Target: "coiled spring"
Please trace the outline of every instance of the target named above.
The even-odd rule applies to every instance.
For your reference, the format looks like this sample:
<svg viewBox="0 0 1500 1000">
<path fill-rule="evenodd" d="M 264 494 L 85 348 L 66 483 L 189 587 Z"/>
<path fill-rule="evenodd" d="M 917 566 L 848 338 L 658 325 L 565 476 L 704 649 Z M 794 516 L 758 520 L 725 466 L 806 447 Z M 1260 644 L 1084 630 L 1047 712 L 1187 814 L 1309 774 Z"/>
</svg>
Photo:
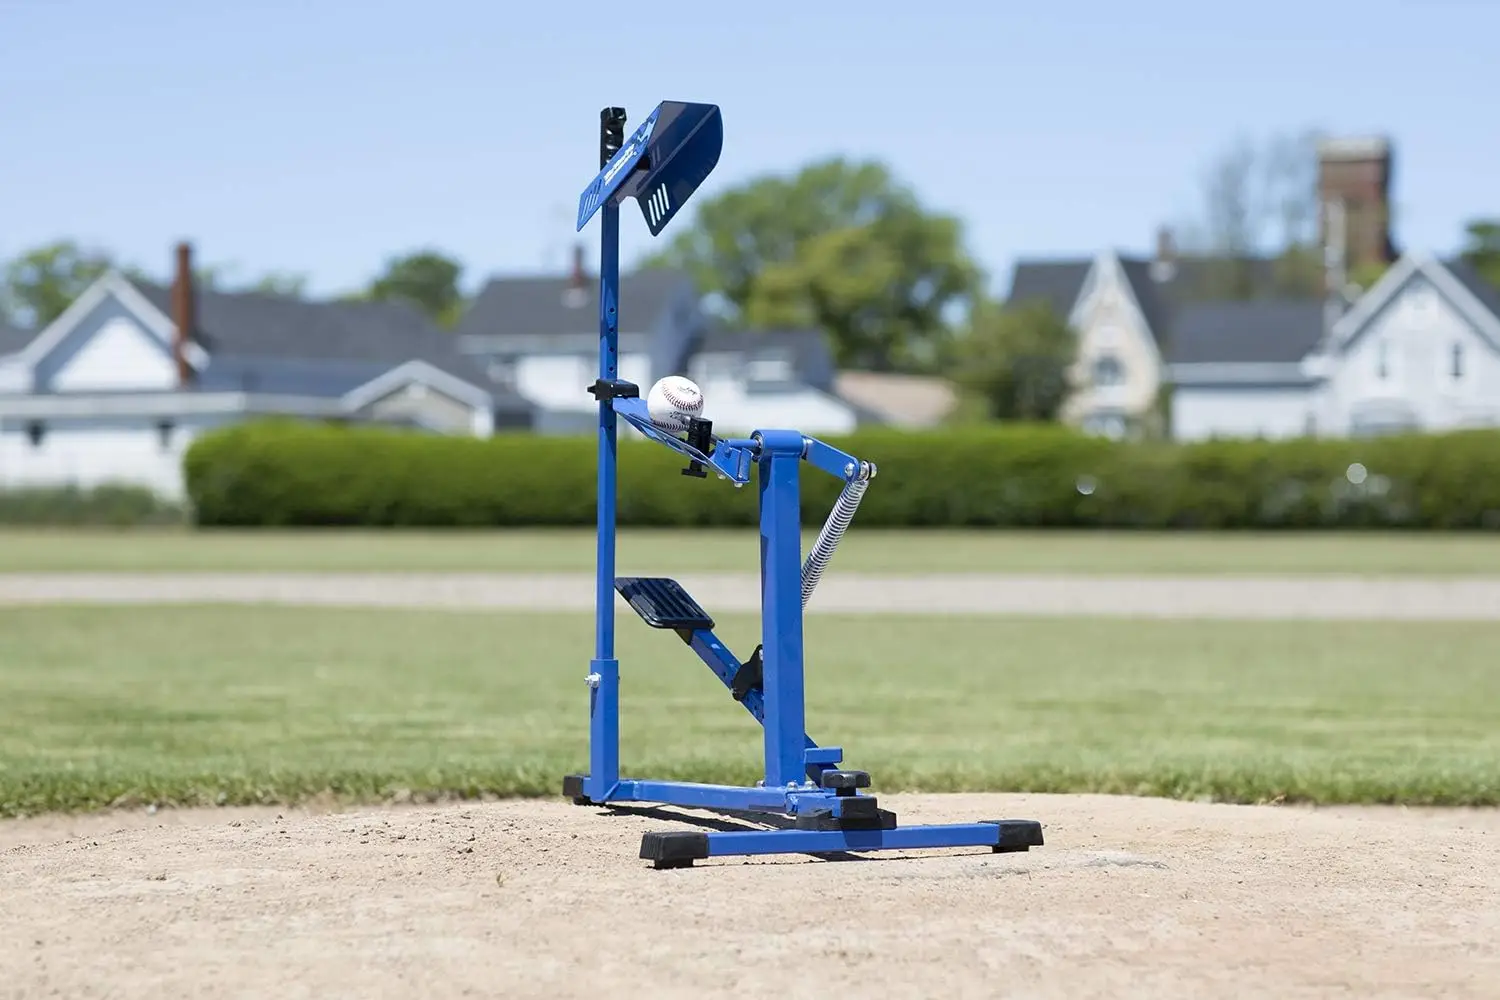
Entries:
<svg viewBox="0 0 1500 1000">
<path fill-rule="evenodd" d="M 875 472 L 874 465 L 862 462 L 858 477 L 845 484 L 803 565 L 801 583 L 801 602 L 804 610 L 839 542 L 846 532 Z"/>
</svg>

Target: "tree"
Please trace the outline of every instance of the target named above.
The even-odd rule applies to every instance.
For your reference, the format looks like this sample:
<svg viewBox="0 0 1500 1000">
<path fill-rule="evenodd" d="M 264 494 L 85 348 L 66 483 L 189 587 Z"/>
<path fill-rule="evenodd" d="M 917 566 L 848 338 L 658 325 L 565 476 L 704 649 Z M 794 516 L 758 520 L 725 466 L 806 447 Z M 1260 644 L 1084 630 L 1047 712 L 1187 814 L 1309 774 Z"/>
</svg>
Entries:
<svg viewBox="0 0 1500 1000">
<path fill-rule="evenodd" d="M 455 260 L 433 250 L 424 250 L 388 259 L 382 273 L 372 281 L 363 298 L 375 301 L 403 300 L 411 303 L 440 325 L 450 326 L 456 323 L 463 306 L 463 296 L 459 286 L 463 266 Z"/>
<path fill-rule="evenodd" d="M 1068 373 L 1076 358 L 1076 336 L 1063 318 L 1044 302 L 1004 306 L 986 301 L 975 308 L 967 331 L 958 348 L 954 378 L 957 383 L 983 400 L 989 417 L 1006 420 L 1056 421 L 1073 387 Z"/>
<path fill-rule="evenodd" d="M 792 176 L 762 175 L 700 204 L 693 222 L 644 263 L 649 267 L 680 267 L 693 277 L 701 292 L 720 301 L 725 321 L 743 326 L 796 325 L 820 329 L 830 338 L 838 364 L 888 370 L 932 366 L 952 331 L 950 313 L 966 304 L 979 283 L 980 273 L 962 246 L 962 226 L 955 218 L 927 211 L 883 164 L 834 158 L 810 164 Z"/>
<path fill-rule="evenodd" d="M 1460 256 L 1469 264 L 1487 281 L 1500 288 L 1500 217 L 1473 220 L 1465 226 L 1465 244 Z"/>
<path fill-rule="evenodd" d="M 1261 145 L 1241 136 L 1210 162 L 1202 178 L 1203 217 L 1189 232 L 1198 234 L 1198 251 L 1208 258 L 1201 295 L 1218 298 L 1245 299 L 1268 293 L 1293 297 L 1320 295 L 1324 283 L 1322 254 L 1318 245 L 1317 132 L 1307 130 L 1297 133 L 1274 136 Z M 1258 262 L 1268 250 L 1273 261 L 1268 274 L 1260 270 Z"/>
<path fill-rule="evenodd" d="M 295 273 L 274 271 L 264 273 L 260 277 L 241 282 L 231 280 L 230 275 L 239 268 L 234 265 L 210 263 L 196 266 L 193 272 L 195 285 L 203 290 L 237 293 L 249 292 L 291 298 L 304 298 L 308 278 L 304 275 Z"/>
<path fill-rule="evenodd" d="M 85 248 L 70 240 L 60 240 L 23 253 L 6 265 L 0 296 L 0 313 L 21 326 L 38 329 L 53 321 L 91 284 L 109 270 L 114 263 L 109 254 L 97 249 Z"/>
</svg>

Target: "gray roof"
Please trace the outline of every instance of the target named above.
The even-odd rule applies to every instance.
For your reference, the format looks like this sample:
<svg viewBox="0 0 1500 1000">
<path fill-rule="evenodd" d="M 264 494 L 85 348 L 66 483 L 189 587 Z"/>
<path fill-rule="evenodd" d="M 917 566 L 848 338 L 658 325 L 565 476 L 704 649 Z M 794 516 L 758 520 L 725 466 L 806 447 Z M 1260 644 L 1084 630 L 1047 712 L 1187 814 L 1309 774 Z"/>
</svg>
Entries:
<svg viewBox="0 0 1500 1000">
<path fill-rule="evenodd" d="M 1272 343 L 1263 344 L 1244 331 L 1268 326 L 1302 330 L 1299 309 L 1321 310 L 1317 300 L 1286 300 L 1266 297 L 1274 286 L 1275 261 L 1253 257 L 1242 262 L 1259 297 L 1240 301 L 1227 301 L 1215 293 L 1227 262 L 1210 258 L 1180 257 L 1163 281 L 1153 275 L 1153 259 L 1116 255 L 1155 340 L 1172 361 L 1199 360 L 1225 362 L 1262 360 L 1260 355 L 1282 352 L 1302 334 L 1272 335 Z M 1093 258 L 1021 261 L 1015 266 L 1009 300 L 1018 304 L 1038 300 L 1047 302 L 1062 317 L 1071 312 L 1093 265 Z M 1211 337 L 1207 331 L 1213 323 L 1229 323 L 1223 336 Z"/>
<path fill-rule="evenodd" d="M 32 331 L 22 330 L 9 325 L 4 319 L 0 317 L 0 357 L 19 352 L 31 341 L 35 335 Z"/>
<path fill-rule="evenodd" d="M 1168 359 L 1171 363 L 1297 363 L 1315 347 L 1322 334 L 1323 315 L 1321 302 L 1305 300 L 1251 300 L 1241 301 L 1187 303 L 1178 308 L 1171 330 L 1171 346 Z"/>
<path fill-rule="evenodd" d="M 1018 304 L 1039 300 L 1048 303 L 1057 315 L 1065 317 L 1072 311 L 1093 265 L 1093 259 L 1022 261 L 1015 266 L 1009 300 Z M 1175 278 L 1160 283 L 1151 276 L 1152 260 L 1119 256 L 1123 271 L 1154 337 L 1162 343 L 1170 326 L 1175 295 L 1191 280 L 1191 267 L 1187 276 L 1179 265 Z"/>
<path fill-rule="evenodd" d="M 1460 258 L 1441 262 L 1496 318 L 1500 320 L 1500 288 L 1488 282 L 1466 261 Z"/>
<path fill-rule="evenodd" d="M 485 284 L 458 324 L 457 333 L 462 336 L 558 337 L 572 335 L 597 336 L 599 317 L 599 290 L 597 276 L 590 276 L 570 295 L 573 284 L 568 276 L 494 278 Z M 622 334 L 654 330 L 671 306 L 684 297 L 694 298 L 693 283 L 685 272 L 663 269 L 645 269 L 620 276 L 619 328 Z"/>
<path fill-rule="evenodd" d="M 1066 318 L 1071 312 L 1083 287 L 1092 264 L 1092 260 L 1056 260 L 1052 261 L 1020 261 L 1014 267 L 1008 301 L 1019 305 L 1039 301 L 1047 303 L 1058 316 Z"/>
<path fill-rule="evenodd" d="M 419 360 L 491 393 L 498 408 L 525 405 L 517 396 L 494 385 L 482 367 L 459 352 L 454 335 L 437 327 L 414 307 L 404 302 L 312 301 L 257 292 L 224 292 L 200 290 L 196 294 L 197 330 L 194 337 L 210 354 L 209 371 L 204 371 L 204 386 L 220 382 L 265 391 L 343 393 L 406 361 Z M 169 318 L 172 314 L 170 289 L 147 282 L 134 282 L 136 288 Z"/>
</svg>

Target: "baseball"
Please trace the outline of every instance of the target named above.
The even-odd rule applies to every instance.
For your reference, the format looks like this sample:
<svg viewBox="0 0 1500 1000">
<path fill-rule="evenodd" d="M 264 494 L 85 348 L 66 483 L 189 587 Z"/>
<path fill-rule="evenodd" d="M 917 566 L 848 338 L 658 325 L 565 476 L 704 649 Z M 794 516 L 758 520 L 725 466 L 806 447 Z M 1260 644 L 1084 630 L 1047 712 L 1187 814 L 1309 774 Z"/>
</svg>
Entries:
<svg viewBox="0 0 1500 1000">
<path fill-rule="evenodd" d="M 658 380 L 649 391 L 646 402 L 648 413 L 653 423 L 660 428 L 676 432 L 687 430 L 689 418 L 701 416 L 704 406 L 704 397 L 698 386 L 692 381 L 684 377 L 673 375 Z"/>
</svg>

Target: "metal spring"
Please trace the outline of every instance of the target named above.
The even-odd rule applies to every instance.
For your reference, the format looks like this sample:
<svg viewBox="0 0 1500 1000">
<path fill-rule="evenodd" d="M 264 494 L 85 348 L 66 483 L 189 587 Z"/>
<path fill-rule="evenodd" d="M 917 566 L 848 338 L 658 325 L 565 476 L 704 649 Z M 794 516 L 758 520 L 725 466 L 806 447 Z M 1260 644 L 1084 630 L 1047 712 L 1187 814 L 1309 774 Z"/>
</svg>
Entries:
<svg viewBox="0 0 1500 1000">
<path fill-rule="evenodd" d="M 835 503 L 804 563 L 801 584 L 801 602 L 804 610 L 839 542 L 847 530 L 869 484 L 869 478 L 873 470 L 868 464 L 863 464 L 859 478 L 846 484 Z"/>
</svg>

